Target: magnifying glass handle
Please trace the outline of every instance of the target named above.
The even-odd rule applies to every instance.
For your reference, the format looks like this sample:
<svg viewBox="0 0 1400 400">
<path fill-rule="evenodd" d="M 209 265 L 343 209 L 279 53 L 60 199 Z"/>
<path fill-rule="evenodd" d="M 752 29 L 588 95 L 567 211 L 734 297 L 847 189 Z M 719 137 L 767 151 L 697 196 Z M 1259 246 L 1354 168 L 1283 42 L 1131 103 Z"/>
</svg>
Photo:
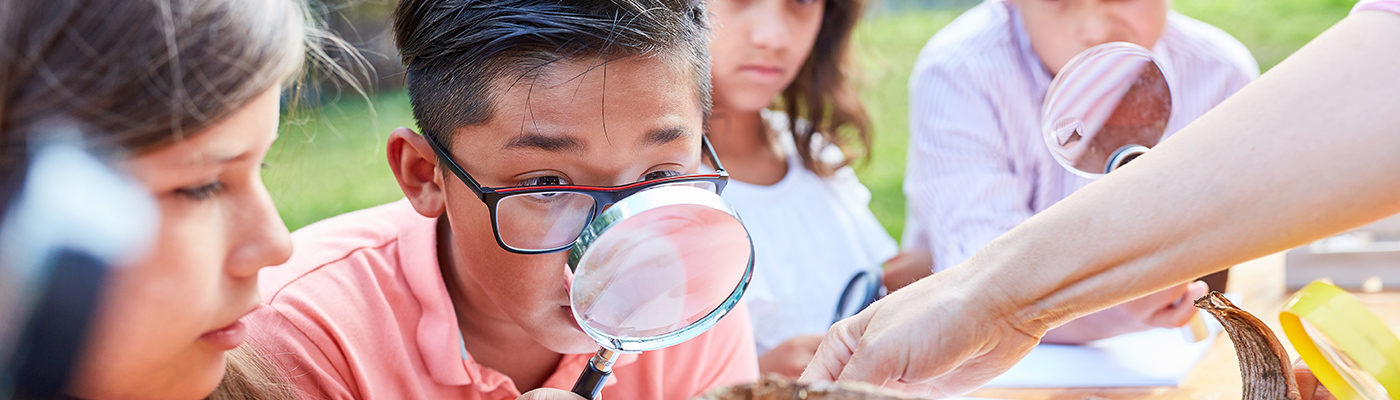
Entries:
<svg viewBox="0 0 1400 400">
<path fill-rule="evenodd" d="M 571 391 L 576 394 L 590 400 L 595 399 L 612 373 L 611 368 L 620 353 L 604 348 L 599 350 L 588 362 Z"/>
</svg>

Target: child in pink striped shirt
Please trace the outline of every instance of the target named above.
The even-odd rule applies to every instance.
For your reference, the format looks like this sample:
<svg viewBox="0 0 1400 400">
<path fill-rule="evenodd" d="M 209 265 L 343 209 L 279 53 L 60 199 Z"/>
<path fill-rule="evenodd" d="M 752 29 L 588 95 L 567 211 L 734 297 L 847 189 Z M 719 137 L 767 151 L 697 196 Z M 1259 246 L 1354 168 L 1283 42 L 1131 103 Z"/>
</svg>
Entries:
<svg viewBox="0 0 1400 400">
<path fill-rule="evenodd" d="M 1032 215 L 1052 206 L 1090 181 L 1061 168 L 1046 148 L 1041 135 L 1041 105 L 1051 80 L 1071 57 L 1092 46 L 1113 41 L 1132 42 L 1153 51 L 1173 92 L 1172 115 L 1165 134 L 1178 130 L 1256 77 L 1259 69 L 1244 45 L 1217 28 L 1171 11 L 1168 0 L 989 0 L 968 11 L 937 33 L 922 50 L 910 80 L 910 142 L 904 190 L 909 201 L 904 246 L 931 251 L 935 270 L 945 270 L 967 260 L 985 245 Z M 1133 331 L 1183 324 L 1195 311 L 1188 300 L 1204 295 L 1204 284 L 1178 286 L 1073 322 L 1046 334 L 1046 342 L 1080 343 Z"/>
</svg>

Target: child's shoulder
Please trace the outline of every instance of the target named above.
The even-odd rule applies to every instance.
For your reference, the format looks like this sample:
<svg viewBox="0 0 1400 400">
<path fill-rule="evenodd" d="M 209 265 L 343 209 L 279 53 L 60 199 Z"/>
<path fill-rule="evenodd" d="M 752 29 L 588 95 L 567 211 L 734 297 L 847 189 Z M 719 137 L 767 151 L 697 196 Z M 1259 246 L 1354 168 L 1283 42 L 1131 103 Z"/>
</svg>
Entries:
<svg viewBox="0 0 1400 400">
<path fill-rule="evenodd" d="M 324 267 L 342 264 L 355 264 L 371 270 L 393 267 L 386 265 L 370 265 L 382 264 L 399 259 L 394 254 L 384 254 L 390 250 L 390 246 L 406 240 L 433 240 L 433 220 L 417 214 L 405 199 L 396 202 L 346 213 L 311 224 L 292 233 L 293 251 L 291 258 L 280 266 L 262 271 L 259 277 L 260 285 L 266 289 L 279 288 L 314 275 L 324 275 L 321 271 Z M 272 297 L 272 293 L 263 292 L 265 297 Z M 421 244 L 432 249 L 433 244 Z M 373 273 L 373 271 L 359 271 L 359 273 Z"/>
<path fill-rule="evenodd" d="M 1161 40 L 1170 49 L 1173 58 L 1186 62 L 1203 63 L 1210 66 L 1225 68 L 1233 68 L 1254 76 L 1258 75 L 1258 64 L 1246 46 L 1236 38 L 1218 27 L 1173 11 L 1169 14 L 1167 26 Z"/>
</svg>

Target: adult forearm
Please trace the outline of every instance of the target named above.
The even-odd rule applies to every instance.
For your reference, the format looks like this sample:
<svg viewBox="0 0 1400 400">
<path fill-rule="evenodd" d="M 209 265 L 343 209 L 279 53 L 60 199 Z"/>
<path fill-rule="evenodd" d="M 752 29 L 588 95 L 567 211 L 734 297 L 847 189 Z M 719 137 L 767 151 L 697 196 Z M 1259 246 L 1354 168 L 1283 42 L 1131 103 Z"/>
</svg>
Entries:
<svg viewBox="0 0 1400 400">
<path fill-rule="evenodd" d="M 999 238 L 960 268 L 986 282 L 1004 303 L 993 307 L 1018 315 L 1025 331 L 1036 335 L 1076 317 L 1251 259 L 1314 240 L 1400 211 L 1400 69 L 1400 15 L 1366 12 L 1347 18 L 1243 90 L 1125 168 L 1090 185 Z"/>
</svg>

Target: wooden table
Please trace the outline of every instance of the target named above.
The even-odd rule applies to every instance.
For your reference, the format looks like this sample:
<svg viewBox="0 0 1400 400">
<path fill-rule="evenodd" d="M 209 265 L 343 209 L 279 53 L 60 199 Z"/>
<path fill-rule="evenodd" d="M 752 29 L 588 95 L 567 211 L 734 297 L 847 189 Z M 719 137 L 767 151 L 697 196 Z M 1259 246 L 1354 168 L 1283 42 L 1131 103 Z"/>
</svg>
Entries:
<svg viewBox="0 0 1400 400">
<path fill-rule="evenodd" d="M 1242 385 L 1234 349 L 1227 336 L 1222 333 L 1215 338 L 1211 348 L 1179 387 L 1107 388 L 985 389 L 975 392 L 969 396 L 1003 399 L 1049 400 L 1114 399 L 1155 399 L 1232 400 L 1241 398 Z M 1286 299 L 1283 284 L 1283 260 L 1281 255 L 1272 255 L 1231 268 L 1229 291 L 1240 293 L 1242 299 L 1238 305 L 1265 321 L 1288 349 L 1291 358 L 1297 359 L 1296 354 L 1288 343 L 1279 326 L 1277 315 Z M 1400 331 L 1400 292 L 1356 294 L 1368 308 L 1383 319 L 1392 330 Z"/>
</svg>

